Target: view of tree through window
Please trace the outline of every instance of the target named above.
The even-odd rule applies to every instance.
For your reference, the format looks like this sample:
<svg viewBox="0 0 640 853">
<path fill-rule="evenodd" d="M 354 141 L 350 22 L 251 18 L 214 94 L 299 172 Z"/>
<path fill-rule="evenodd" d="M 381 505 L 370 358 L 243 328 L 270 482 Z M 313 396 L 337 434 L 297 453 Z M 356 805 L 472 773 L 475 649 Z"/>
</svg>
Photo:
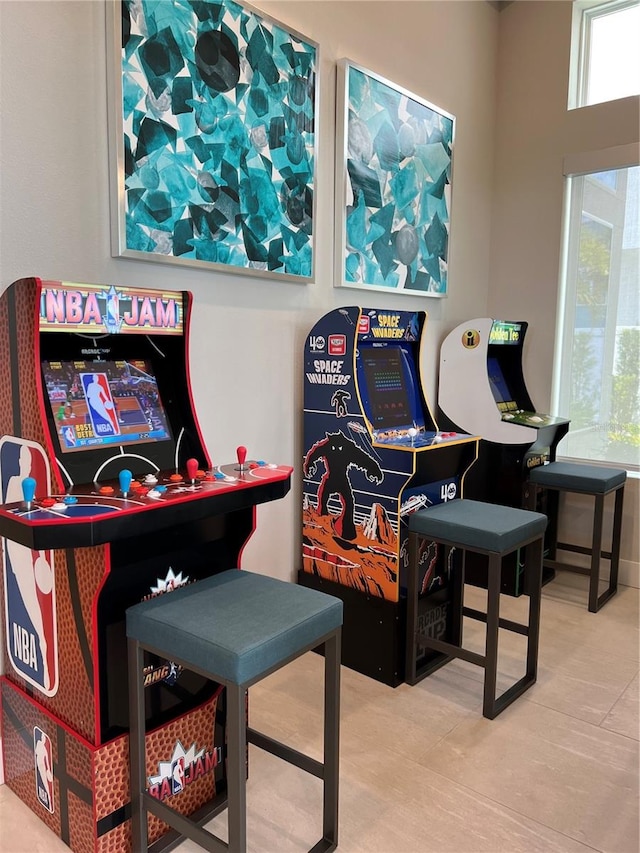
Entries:
<svg viewBox="0 0 640 853">
<path fill-rule="evenodd" d="M 640 167 L 570 177 L 571 205 L 567 252 L 567 272 L 562 354 L 557 396 L 559 413 L 571 419 L 571 430 L 560 446 L 560 455 L 576 458 L 621 463 L 632 469 L 640 463 Z"/>
</svg>

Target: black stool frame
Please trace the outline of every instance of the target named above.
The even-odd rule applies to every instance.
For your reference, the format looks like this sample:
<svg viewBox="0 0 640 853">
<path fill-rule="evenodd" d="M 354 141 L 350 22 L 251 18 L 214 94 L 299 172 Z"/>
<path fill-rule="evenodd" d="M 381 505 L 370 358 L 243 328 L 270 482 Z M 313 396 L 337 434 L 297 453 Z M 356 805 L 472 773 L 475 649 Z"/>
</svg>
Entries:
<svg viewBox="0 0 640 853">
<path fill-rule="evenodd" d="M 492 720 L 536 682 L 539 637 L 542 572 L 543 536 L 523 540 L 518 547 L 526 546 L 524 574 L 524 591 L 529 597 L 528 621 L 526 625 L 499 617 L 502 558 L 514 549 L 504 552 L 489 551 L 478 547 L 466 548 L 453 541 L 422 535 L 414 531 L 409 531 L 409 560 L 407 598 L 407 638 L 406 679 L 409 684 L 414 685 L 454 658 L 462 659 L 484 668 L 483 715 Z M 462 551 L 460 566 L 453 568 L 453 631 L 456 642 L 447 642 L 426 636 L 418 631 L 418 568 L 419 540 L 425 538 L 445 546 L 445 559 L 449 560 L 452 548 Z M 528 637 L 525 675 L 496 698 L 498 643 L 499 627 Z M 487 613 L 464 606 L 465 558 L 466 550 L 488 556 Z M 484 655 L 462 648 L 463 616 L 486 622 L 486 642 Z M 435 650 L 439 655 L 421 666 L 417 665 L 417 646 Z"/>
<path fill-rule="evenodd" d="M 547 513 L 557 515 L 559 504 L 559 493 L 564 492 L 593 496 L 595 498 L 591 547 L 558 541 L 557 524 L 549 525 L 548 553 L 544 560 L 544 567 L 565 570 L 570 572 L 589 576 L 588 611 L 595 613 L 617 592 L 625 482 L 603 493 L 597 493 L 563 487 L 562 488 L 538 484 L 530 481 L 527 485 L 526 501 L 528 509 L 535 509 L 538 502 L 538 493 L 548 492 L 547 501 L 553 499 Z M 611 548 L 608 552 L 602 549 L 604 508 L 606 497 L 615 491 L 615 497 Z M 590 567 L 586 567 L 564 562 L 557 559 L 558 550 L 586 555 L 590 557 Z M 609 582 L 606 590 L 599 595 L 600 566 L 602 558 L 610 562 Z"/>
<path fill-rule="evenodd" d="M 132 638 L 128 639 L 130 731 L 129 751 L 130 755 L 133 853 L 145 853 L 148 849 L 147 812 L 151 812 L 179 833 L 179 840 L 185 836 L 209 851 L 226 851 L 230 853 L 245 853 L 247 844 L 246 829 L 246 746 L 250 743 L 323 780 L 323 838 L 311 848 L 310 853 L 325 853 L 336 849 L 338 836 L 339 729 L 340 693 L 341 627 L 333 631 L 242 685 L 230 682 L 177 657 L 169 650 L 149 646 Z M 227 794 L 217 809 L 198 821 L 179 813 L 146 792 L 146 761 L 144 692 L 142 671 L 144 650 L 162 657 L 170 655 L 172 660 L 186 668 L 225 686 L 227 699 Z M 324 748 L 323 763 L 247 726 L 246 705 L 248 688 L 314 648 L 324 649 Z M 201 826 L 227 805 L 228 811 L 228 844 Z"/>
</svg>

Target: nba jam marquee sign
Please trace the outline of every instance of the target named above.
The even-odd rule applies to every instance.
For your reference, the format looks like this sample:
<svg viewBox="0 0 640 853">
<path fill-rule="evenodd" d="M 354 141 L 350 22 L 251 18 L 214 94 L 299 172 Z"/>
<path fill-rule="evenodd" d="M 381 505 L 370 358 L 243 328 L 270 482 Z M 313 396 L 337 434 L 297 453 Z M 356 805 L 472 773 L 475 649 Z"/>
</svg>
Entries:
<svg viewBox="0 0 640 853">
<path fill-rule="evenodd" d="M 71 331 L 87 334 L 117 334 L 124 333 L 183 334 L 183 308 L 181 294 L 156 290 L 60 282 L 52 283 L 45 282 L 41 291 L 39 327 L 41 332 Z"/>
</svg>

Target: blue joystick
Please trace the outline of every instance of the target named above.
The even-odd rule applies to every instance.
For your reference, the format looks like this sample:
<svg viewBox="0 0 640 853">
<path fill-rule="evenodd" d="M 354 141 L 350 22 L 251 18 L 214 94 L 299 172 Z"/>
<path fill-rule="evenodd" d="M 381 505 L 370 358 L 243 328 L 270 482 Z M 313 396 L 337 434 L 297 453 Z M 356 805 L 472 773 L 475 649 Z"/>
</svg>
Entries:
<svg viewBox="0 0 640 853">
<path fill-rule="evenodd" d="M 28 509 L 30 508 L 35 496 L 36 480 L 31 477 L 27 477 L 22 480 L 22 487 L 23 497 Z"/>
<path fill-rule="evenodd" d="M 124 469 L 119 472 L 119 482 L 121 491 L 124 497 L 127 497 L 128 492 L 129 492 L 132 479 L 133 476 L 131 471 L 127 469 Z"/>
</svg>

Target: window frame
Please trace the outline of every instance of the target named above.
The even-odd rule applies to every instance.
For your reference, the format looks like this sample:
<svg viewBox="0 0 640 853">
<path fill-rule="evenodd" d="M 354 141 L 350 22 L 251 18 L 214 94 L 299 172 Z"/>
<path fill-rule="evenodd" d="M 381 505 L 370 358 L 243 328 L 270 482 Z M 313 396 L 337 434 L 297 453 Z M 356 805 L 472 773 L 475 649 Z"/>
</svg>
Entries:
<svg viewBox="0 0 640 853">
<path fill-rule="evenodd" d="M 589 83 L 589 64 L 591 47 L 592 23 L 594 19 L 611 15 L 626 9 L 638 6 L 638 0 L 574 0 L 572 14 L 571 46 L 568 97 L 568 109 L 572 110 L 595 105 L 587 102 Z"/>
<path fill-rule="evenodd" d="M 572 212 L 575 208 L 576 183 L 573 179 L 611 170 L 640 167 L 640 147 L 636 142 L 627 145 L 591 152 L 582 152 L 565 157 L 563 163 L 564 188 L 563 197 L 562 234 L 556 318 L 556 323 L 552 385 L 552 411 L 563 411 L 567 401 L 561 398 L 561 390 L 566 387 L 567 371 L 571 369 L 567 361 L 571 356 L 572 330 L 575 324 L 575 298 L 568 304 L 567 299 L 571 291 L 575 297 L 575 286 L 577 257 L 574 252 L 576 228 L 572 224 Z M 637 476 L 640 472 L 640 466 L 632 463 L 618 462 L 631 474 Z M 564 439 L 558 449 L 558 457 L 580 462 L 580 456 L 563 456 L 562 449 Z M 590 464 L 610 465 L 614 463 L 604 460 L 582 459 Z M 603 186 L 601 190 L 605 192 L 610 188 Z M 597 219 L 593 214 L 589 213 L 590 218 Z M 581 188 L 580 199 L 584 195 Z"/>
</svg>

